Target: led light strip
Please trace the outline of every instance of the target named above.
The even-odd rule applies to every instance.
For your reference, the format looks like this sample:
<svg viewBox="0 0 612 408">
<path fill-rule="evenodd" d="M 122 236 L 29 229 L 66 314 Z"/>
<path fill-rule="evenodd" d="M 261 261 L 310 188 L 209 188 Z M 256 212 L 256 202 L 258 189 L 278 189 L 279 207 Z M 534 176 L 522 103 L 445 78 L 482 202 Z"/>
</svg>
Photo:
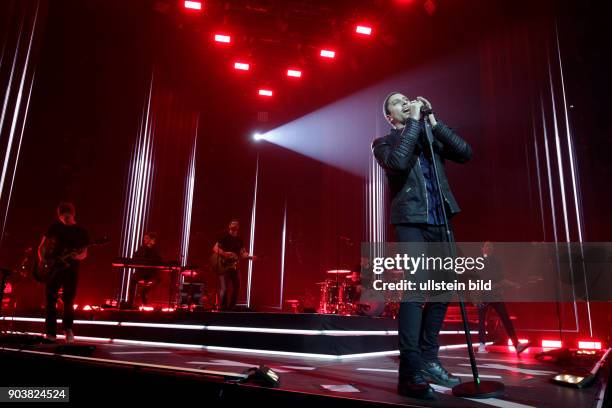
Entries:
<svg viewBox="0 0 612 408">
<path fill-rule="evenodd" d="M 38 1 L 33 19 L 27 49 L 26 55 L 17 92 L 17 97 L 13 109 L 13 116 L 6 146 L 5 155 L 0 178 L 0 202 L 5 193 L 4 189 L 7 176 L 10 178 L 10 186 L 8 190 L 6 202 L 3 206 L 4 212 L 2 228 L 0 235 L 0 243 L 3 239 L 12 195 L 14 181 L 19 159 L 21 146 L 25 127 L 29 110 L 30 98 L 35 75 L 35 68 L 28 87 L 26 80 L 30 66 L 30 61 L 32 46 L 37 28 L 38 16 L 40 4 Z M 2 137 L 2 132 L 11 94 L 11 90 L 13 83 L 13 79 L 20 51 L 24 21 L 26 17 L 25 12 L 20 23 L 10 74 L 8 80 L 0 118 L 0 140 Z M 22 107 L 22 101 L 24 92 L 24 88 L 29 88 L 21 125 L 19 126 L 19 118 Z M 21 128 L 14 157 L 11 157 L 14 146 L 14 140 L 17 127 Z M 7 170 L 12 161 L 12 165 L 11 174 L 7 175 Z M 0 58 L 0 68 L 4 55 L 4 46 Z"/>
<path fill-rule="evenodd" d="M 578 235 L 578 239 L 581 245 L 583 241 L 582 224 L 582 216 L 581 218 L 582 207 L 578 197 L 579 195 L 577 185 L 579 182 L 577 175 L 577 162 L 574 156 L 574 145 L 570 130 L 569 120 L 563 71 L 561 54 L 557 27 L 555 27 L 557 55 L 558 59 L 564 110 L 565 117 L 566 139 L 569 158 L 570 170 L 571 177 L 575 211 Z M 586 279 L 586 273 L 583 273 L 586 293 L 586 302 L 590 336 L 593 337 L 592 321 L 588 291 L 588 285 Z M 583 260 L 583 272 L 585 266 Z"/>
<path fill-rule="evenodd" d="M 143 236 L 147 221 L 149 209 L 151 190 L 153 184 L 154 170 L 153 144 L 154 134 L 154 119 L 152 118 L 151 107 L 154 79 L 152 74 L 147 99 L 142 114 L 138 138 L 134 147 L 130 168 L 123 224 L 122 245 L 122 256 L 128 258 L 132 256 Z M 122 283 L 120 295 L 121 300 L 126 301 L 128 300 L 132 268 L 126 268 L 123 272 Z"/>
<path fill-rule="evenodd" d="M 282 235 L 281 261 L 280 276 L 279 305 L 279 309 L 282 310 L 283 306 L 283 296 L 284 282 L 285 262 L 286 240 L 287 213 L 287 201 L 285 198 L 284 213 Z"/>
<path fill-rule="evenodd" d="M 555 149 L 557 160 L 557 167 L 559 180 L 561 203 L 565 233 L 565 240 L 568 245 L 571 240 L 569 229 L 569 225 L 565 189 L 565 184 L 563 179 L 564 175 L 562 160 L 558 125 L 555 100 L 555 95 L 553 86 L 550 59 L 548 61 L 548 70 L 551 104 L 554 135 Z M 554 229 L 555 243 L 559 242 L 557 233 L 556 220 L 556 211 L 554 207 L 554 200 L 552 186 L 552 177 L 550 160 L 550 155 L 548 147 L 548 138 L 546 130 L 546 123 L 543 121 L 545 143 L 549 182 L 549 186 L 551 198 L 552 222 Z M 580 331 L 576 300 L 575 289 L 574 285 L 571 286 L 572 291 L 576 331 Z M 571 278 L 573 281 L 573 270 L 571 262 L 570 267 Z M 544 121 L 544 112 L 542 114 Z"/>
<path fill-rule="evenodd" d="M 196 120 L 193 145 L 188 170 L 186 175 L 185 184 L 184 212 L 182 238 L 181 245 L 181 266 L 186 266 L 188 258 L 190 236 L 192 215 L 193 198 L 195 179 L 195 168 L 197 145 L 197 138 L 199 123 L 199 115 Z"/>
<path fill-rule="evenodd" d="M 399 350 L 394 350 L 365 353 L 337 355 L 295 352 L 241 348 L 217 346 L 211 346 L 191 344 L 145 341 L 113 338 L 104 338 L 81 336 L 74 336 L 78 340 L 103 342 L 114 344 L 119 344 L 173 348 L 199 350 L 213 352 L 242 353 L 249 354 L 291 357 L 321 359 L 326 360 L 339 360 L 399 355 Z M 468 344 L 458 344 L 452 345 L 440 346 L 440 350 L 445 350 L 466 348 Z M 42 335 L 42 333 L 32 332 L 13 332 L 6 333 L 17 334 Z M 66 336 L 58 335 L 58 339 Z M 6 349 L 1 347 L 0 349 Z"/>
<path fill-rule="evenodd" d="M 257 202 L 258 184 L 259 160 L 259 153 L 256 160 L 256 166 L 254 186 L 253 200 L 251 216 L 250 235 L 249 250 L 249 254 L 254 255 L 255 230 Z M 247 283 L 246 306 L 250 308 L 251 294 L 252 277 L 253 265 L 253 260 L 248 261 Z"/>
<path fill-rule="evenodd" d="M 24 117 L 23 119 L 15 158 L 15 162 L 13 172 L 12 170 L 11 182 L 8 194 L 7 203 L 5 207 L 5 212 L 3 221 L 2 230 L 0 237 L 0 242 L 3 239 L 7 221 L 9 208 L 12 196 L 17 167 L 20 155 L 22 142 L 28 115 L 31 96 L 33 86 L 36 73 L 34 70 L 30 84 L 25 110 Z"/>
<path fill-rule="evenodd" d="M 0 191 L 4 191 L 4 186 L 7 168 L 10 160 L 11 151 L 13 146 L 13 141 L 18 120 L 23 95 L 23 91 L 28 69 L 31 52 L 31 49 L 35 31 L 38 14 L 38 4 L 37 7 L 29 40 L 27 53 L 19 85 L 16 102 L 10 129 L 9 138 L 7 145 L 0 181 Z M 15 61 L 19 53 L 19 41 L 18 41 L 15 53 L 15 58 L 13 62 L 13 70 L 15 66 Z M 21 36 L 21 30 L 20 32 L 20 38 Z M 9 92 L 7 89 L 7 95 Z"/>
<path fill-rule="evenodd" d="M 305 335 L 338 336 L 397 336 L 399 331 L 393 330 L 329 330 L 295 329 L 267 328 L 232 326 L 175 324 L 138 322 L 103 321 L 83 320 L 74 320 L 76 324 L 91 325 L 117 326 L 134 327 L 159 328 L 194 330 L 221 331 L 252 333 L 286 334 Z M 33 322 L 43 323 L 45 318 L 15 317 L 0 317 L 0 320 L 12 321 Z M 447 331 L 443 330 L 439 333 L 443 335 L 459 334 L 463 334 L 463 331 Z M 478 334 L 478 331 L 471 331 L 470 334 Z M 58 323 L 62 320 L 57 319 Z"/>
<path fill-rule="evenodd" d="M 367 222 L 366 229 L 366 235 L 368 242 L 376 246 L 370 247 L 368 252 L 370 257 L 378 256 L 382 249 L 382 246 L 386 239 L 385 204 L 385 188 L 384 171 L 380 167 L 372 155 L 369 164 L 365 191 L 366 193 L 366 216 Z"/>
<path fill-rule="evenodd" d="M 74 355 L 70 354 L 60 354 L 33 350 L 17 349 L 6 347 L 0 347 L 0 350 L 6 351 L 48 356 L 87 361 L 123 365 L 133 367 L 150 368 L 184 372 L 209 375 L 215 375 L 225 377 L 232 377 L 242 379 L 247 378 L 246 374 L 208 370 L 197 369 L 186 367 L 154 364 L 132 361 L 118 360 Z"/>
</svg>

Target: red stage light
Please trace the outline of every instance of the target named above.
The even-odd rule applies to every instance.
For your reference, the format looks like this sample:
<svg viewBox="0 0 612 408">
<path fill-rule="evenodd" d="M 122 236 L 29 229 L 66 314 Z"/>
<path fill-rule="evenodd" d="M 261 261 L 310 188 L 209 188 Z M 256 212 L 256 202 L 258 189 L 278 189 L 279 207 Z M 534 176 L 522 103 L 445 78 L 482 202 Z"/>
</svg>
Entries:
<svg viewBox="0 0 612 408">
<path fill-rule="evenodd" d="M 600 341 L 586 340 L 582 341 L 578 341 L 578 349 L 595 350 L 600 350 L 602 349 L 602 345 Z"/>
<path fill-rule="evenodd" d="M 271 97 L 273 94 L 272 90 L 264 89 L 260 89 L 259 88 L 258 93 L 260 96 L 264 96 Z"/>
<path fill-rule="evenodd" d="M 359 34 L 368 35 L 368 36 L 372 34 L 372 29 L 370 26 L 358 25 L 357 24 L 355 31 L 355 32 Z"/>
<path fill-rule="evenodd" d="M 561 340 L 542 340 L 541 343 L 541 347 L 544 348 L 561 348 L 562 346 L 562 344 Z"/>
<path fill-rule="evenodd" d="M 226 43 L 230 43 L 231 39 L 232 38 L 228 35 L 222 34 L 215 34 L 215 36 L 214 38 L 216 42 Z"/>
<path fill-rule="evenodd" d="M 184 1 L 184 7 L 185 9 L 194 10 L 202 10 L 202 3 L 197 1 Z"/>
<path fill-rule="evenodd" d="M 247 71 L 250 69 L 250 65 L 247 63 L 235 62 L 234 64 L 234 68 L 238 70 L 242 70 Z"/>
<path fill-rule="evenodd" d="M 82 309 L 84 311 L 91 311 L 92 309 L 93 308 L 89 305 L 85 305 Z"/>
<path fill-rule="evenodd" d="M 335 51 L 322 49 L 320 52 L 320 56 L 322 57 L 329 58 L 335 58 Z"/>
<path fill-rule="evenodd" d="M 141 311 L 145 311 L 149 312 L 150 311 L 154 311 L 154 307 L 150 306 L 140 306 L 139 309 Z"/>
<path fill-rule="evenodd" d="M 287 76 L 292 77 L 300 78 L 302 74 L 302 72 L 298 70 L 288 69 L 287 72 Z"/>
</svg>

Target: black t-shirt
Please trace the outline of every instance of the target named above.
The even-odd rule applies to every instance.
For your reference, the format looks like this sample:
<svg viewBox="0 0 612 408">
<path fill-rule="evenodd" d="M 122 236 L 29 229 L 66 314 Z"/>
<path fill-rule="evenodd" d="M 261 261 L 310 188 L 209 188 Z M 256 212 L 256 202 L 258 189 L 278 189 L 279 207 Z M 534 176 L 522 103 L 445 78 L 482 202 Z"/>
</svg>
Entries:
<svg viewBox="0 0 612 408">
<path fill-rule="evenodd" d="M 146 261 L 156 262 L 160 262 L 162 259 L 160 252 L 156 245 L 152 247 L 150 247 L 143 245 L 134 253 L 133 258 L 136 259 Z"/>
<path fill-rule="evenodd" d="M 220 234 L 217 238 L 217 242 L 222 250 L 226 252 L 232 252 L 236 254 L 236 255 L 240 255 L 241 250 L 244 246 L 243 240 L 239 237 L 232 236 L 229 232 L 225 232 Z"/>
<path fill-rule="evenodd" d="M 72 251 L 78 251 L 86 247 L 89 243 L 89 235 L 86 230 L 77 224 L 71 225 L 66 225 L 59 221 L 57 221 L 49 227 L 45 235 L 47 239 L 51 240 L 50 254 L 53 256 L 59 256 Z"/>
<path fill-rule="evenodd" d="M 146 265 L 153 265 L 162 262 L 162 258 L 159 250 L 156 244 L 150 248 L 145 245 L 143 245 L 133 254 L 133 258 L 139 262 Z M 154 268 L 139 268 L 135 270 L 135 275 L 138 280 L 142 279 L 147 280 L 154 279 L 157 277 L 161 276 L 161 270 Z"/>
</svg>

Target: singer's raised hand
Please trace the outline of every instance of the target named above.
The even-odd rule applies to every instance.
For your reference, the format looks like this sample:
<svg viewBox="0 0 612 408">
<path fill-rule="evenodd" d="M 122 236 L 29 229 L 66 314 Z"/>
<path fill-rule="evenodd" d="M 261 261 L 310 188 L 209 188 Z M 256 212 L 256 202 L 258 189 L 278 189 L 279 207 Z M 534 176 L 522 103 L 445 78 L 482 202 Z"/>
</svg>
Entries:
<svg viewBox="0 0 612 408">
<path fill-rule="evenodd" d="M 418 96 L 417 99 L 418 100 L 422 102 L 428 109 L 433 109 L 431 103 L 425 98 L 421 96 Z"/>
<path fill-rule="evenodd" d="M 417 120 L 417 121 L 421 119 L 421 109 L 424 105 L 425 104 L 421 101 L 417 99 L 418 100 L 411 101 L 410 104 L 409 110 L 410 114 L 410 118 Z"/>
<path fill-rule="evenodd" d="M 417 99 L 418 100 L 422 102 L 429 110 L 433 110 L 431 103 L 425 98 L 420 96 L 418 96 Z M 428 115 L 428 118 L 431 125 L 434 126 L 438 123 L 437 122 L 433 113 L 432 113 Z"/>
</svg>

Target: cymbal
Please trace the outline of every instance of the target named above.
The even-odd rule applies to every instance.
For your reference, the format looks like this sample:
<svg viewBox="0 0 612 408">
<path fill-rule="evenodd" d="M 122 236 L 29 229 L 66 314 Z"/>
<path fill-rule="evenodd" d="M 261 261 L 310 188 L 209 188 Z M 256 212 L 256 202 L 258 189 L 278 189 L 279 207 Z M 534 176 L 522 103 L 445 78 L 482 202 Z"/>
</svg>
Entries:
<svg viewBox="0 0 612 408">
<path fill-rule="evenodd" d="M 353 272 L 350 270 L 328 270 L 327 273 L 330 274 L 349 274 Z"/>
<path fill-rule="evenodd" d="M 318 282 L 314 284 L 318 285 L 324 285 L 328 282 L 324 281 L 322 282 Z"/>
</svg>

